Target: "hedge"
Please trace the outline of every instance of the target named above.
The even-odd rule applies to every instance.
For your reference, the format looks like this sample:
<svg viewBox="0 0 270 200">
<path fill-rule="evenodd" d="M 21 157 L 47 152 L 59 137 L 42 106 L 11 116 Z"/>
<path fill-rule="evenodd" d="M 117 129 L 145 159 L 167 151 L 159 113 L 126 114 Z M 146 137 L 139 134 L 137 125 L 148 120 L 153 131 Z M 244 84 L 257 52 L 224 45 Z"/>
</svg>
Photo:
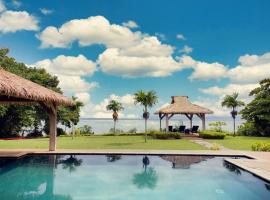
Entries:
<svg viewBox="0 0 270 200">
<path fill-rule="evenodd" d="M 226 134 L 222 132 L 212 131 L 203 131 L 199 133 L 199 137 L 206 139 L 224 139 L 226 135 Z"/>
</svg>

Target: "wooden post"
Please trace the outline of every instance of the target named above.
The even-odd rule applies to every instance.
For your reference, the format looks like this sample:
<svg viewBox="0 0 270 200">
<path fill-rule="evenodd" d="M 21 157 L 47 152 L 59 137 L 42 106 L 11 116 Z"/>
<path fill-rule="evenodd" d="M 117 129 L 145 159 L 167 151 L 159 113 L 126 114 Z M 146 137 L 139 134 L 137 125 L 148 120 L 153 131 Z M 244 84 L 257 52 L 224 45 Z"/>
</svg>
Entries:
<svg viewBox="0 0 270 200">
<path fill-rule="evenodd" d="M 202 125 L 202 130 L 205 130 L 206 129 L 205 122 L 205 114 L 203 114 L 201 115 Z"/>
<path fill-rule="evenodd" d="M 49 107 L 49 118 L 50 132 L 49 147 L 49 151 L 55 151 L 56 149 L 56 144 L 57 128 L 57 111 L 56 111 L 57 109 L 55 105 L 53 105 Z"/>
<path fill-rule="evenodd" d="M 192 129 L 193 125 L 192 121 L 193 115 L 194 114 L 190 114 L 190 129 Z"/>
<path fill-rule="evenodd" d="M 165 117 L 166 117 L 166 132 L 169 132 L 169 118 L 167 113 Z"/>
</svg>

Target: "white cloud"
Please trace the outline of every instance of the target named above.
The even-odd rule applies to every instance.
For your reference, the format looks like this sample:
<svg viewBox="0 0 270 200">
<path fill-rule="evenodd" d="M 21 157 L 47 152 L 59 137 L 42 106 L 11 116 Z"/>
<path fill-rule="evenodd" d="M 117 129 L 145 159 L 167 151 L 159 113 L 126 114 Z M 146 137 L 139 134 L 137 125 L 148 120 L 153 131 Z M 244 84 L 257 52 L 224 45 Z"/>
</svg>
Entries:
<svg viewBox="0 0 270 200">
<path fill-rule="evenodd" d="M 50 9 L 44 8 L 40 8 L 41 13 L 45 15 L 49 15 L 53 13 L 54 11 Z"/>
<path fill-rule="evenodd" d="M 235 92 L 239 93 L 239 96 L 243 98 L 247 98 L 250 91 L 255 88 L 258 87 L 258 84 L 229 84 L 224 87 L 220 87 L 216 86 L 211 87 L 202 89 L 200 89 L 200 91 L 206 94 L 214 95 L 219 96 L 229 95 Z"/>
<path fill-rule="evenodd" d="M 81 55 L 76 56 L 78 57 L 72 56 L 70 56 L 60 55 L 53 59 L 45 59 L 37 62 L 31 65 L 31 66 L 35 66 L 39 68 L 43 68 L 47 70 L 48 72 L 53 74 L 57 76 L 60 82 L 59 84 L 60 86 L 64 91 L 64 92 L 75 93 L 81 92 L 88 91 L 98 86 L 98 84 L 94 82 L 90 83 L 83 78 L 85 76 L 90 76 L 95 72 L 96 68 L 96 66 L 94 62 L 88 59 L 85 56 Z"/>
<path fill-rule="evenodd" d="M 74 41 L 78 41 L 80 46 L 88 46 L 94 44 L 102 44 L 108 47 L 119 47 L 130 46 L 136 44 L 140 39 L 142 37 L 140 32 L 132 32 L 129 28 L 122 26 L 114 24 L 110 24 L 108 20 L 102 16 L 95 16 L 84 19 L 76 19 L 69 21 L 64 24 L 59 28 L 54 27 L 50 26 L 46 28 L 37 36 L 41 41 L 41 47 L 44 48 L 53 47 L 66 48 L 70 46 Z"/>
<path fill-rule="evenodd" d="M 81 55 L 75 56 L 70 56 L 60 55 L 53 59 L 46 59 L 36 62 L 34 65 L 40 68 L 44 68 L 49 72 L 54 74 L 69 75 L 75 76 L 92 75 L 96 70 L 96 64 L 92 61 L 86 58 L 85 56 L 80 54 Z"/>
<path fill-rule="evenodd" d="M 118 48 L 111 48 L 104 51 L 99 57 L 97 62 L 100 66 L 101 70 L 106 73 L 113 75 L 118 75 L 125 77 L 139 77 L 146 76 L 159 77 L 171 75 L 172 73 L 181 69 L 178 63 L 170 56 L 164 57 L 151 56 L 147 57 L 134 57 L 122 55 Z"/>
<path fill-rule="evenodd" d="M 24 11 L 4 11 L 0 16 L 0 32 L 6 33 L 9 32 L 14 32 L 22 30 L 35 31 L 39 30 L 38 21 L 35 16 L 29 14 L 28 12 Z"/>
<path fill-rule="evenodd" d="M 186 40 L 185 36 L 182 34 L 177 34 L 176 37 L 177 39 L 182 40 Z"/>
<path fill-rule="evenodd" d="M 270 77 L 270 52 L 269 52 L 260 56 L 256 55 L 250 55 L 240 56 L 239 61 L 240 65 L 237 66 L 229 70 L 228 75 L 232 82 L 243 83 L 256 83 L 265 78 Z"/>
<path fill-rule="evenodd" d="M 0 0 L 0 12 L 2 12 L 6 10 L 6 8 L 5 4 L 3 0 Z"/>
<path fill-rule="evenodd" d="M 180 50 L 178 51 L 181 53 L 189 54 L 190 53 L 193 51 L 193 48 L 189 47 L 188 45 L 184 45 L 184 47 Z"/>
<path fill-rule="evenodd" d="M 125 27 L 127 27 L 133 29 L 134 28 L 138 28 L 139 27 L 137 23 L 135 21 L 129 20 L 131 21 L 124 22 L 121 24 Z"/>
<path fill-rule="evenodd" d="M 85 105 L 89 103 L 90 101 L 90 94 L 86 92 L 80 92 L 82 93 L 77 93 L 76 92 L 75 97 L 77 97 L 79 101 L 80 101 Z"/>
<path fill-rule="evenodd" d="M 155 37 L 156 36 L 160 39 L 164 41 L 165 39 L 166 41 L 166 35 L 162 33 L 155 33 Z"/>
</svg>

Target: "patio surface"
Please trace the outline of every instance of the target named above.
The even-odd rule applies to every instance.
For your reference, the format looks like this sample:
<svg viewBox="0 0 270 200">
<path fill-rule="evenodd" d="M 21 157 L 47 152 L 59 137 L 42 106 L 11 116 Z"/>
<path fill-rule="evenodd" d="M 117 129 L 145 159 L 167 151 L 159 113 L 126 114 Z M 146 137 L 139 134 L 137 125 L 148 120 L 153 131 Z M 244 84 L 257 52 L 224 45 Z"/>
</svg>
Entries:
<svg viewBox="0 0 270 200">
<path fill-rule="evenodd" d="M 53 151 L 49 151 L 46 149 L 42 150 L 32 149 L 16 149 L 12 150 L 0 150 L 0 157 L 13 157 L 18 158 L 24 156 L 28 154 L 122 154 L 139 155 L 143 154 L 156 155 L 202 155 L 225 156 L 245 156 L 253 159 L 238 159 L 226 158 L 225 160 L 267 181 L 270 182 L 270 152 L 255 152 L 249 151 L 223 150 L 219 151 L 203 150 L 121 150 L 123 149 L 115 150 L 105 150 L 107 149 L 101 150 L 80 150 L 64 149 Z"/>
</svg>

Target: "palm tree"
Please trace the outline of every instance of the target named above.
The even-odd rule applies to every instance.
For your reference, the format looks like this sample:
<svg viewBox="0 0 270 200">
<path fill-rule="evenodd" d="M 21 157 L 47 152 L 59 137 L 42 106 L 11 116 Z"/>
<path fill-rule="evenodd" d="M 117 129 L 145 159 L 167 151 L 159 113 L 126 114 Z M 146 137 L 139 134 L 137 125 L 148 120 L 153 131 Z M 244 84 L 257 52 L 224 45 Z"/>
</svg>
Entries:
<svg viewBox="0 0 270 200">
<path fill-rule="evenodd" d="M 235 135 L 235 119 L 237 115 L 237 111 L 236 108 L 242 106 L 244 106 L 245 105 L 243 101 L 237 100 L 238 96 L 238 93 L 234 93 L 231 95 L 226 95 L 223 100 L 221 104 L 223 108 L 224 107 L 230 108 L 232 109 L 231 114 L 231 115 L 233 119 L 234 131 L 234 137 Z"/>
<path fill-rule="evenodd" d="M 106 106 L 107 110 L 113 111 L 113 115 L 112 115 L 114 122 L 114 127 L 113 129 L 115 134 L 116 122 L 118 119 L 118 112 L 124 109 L 121 103 L 115 100 L 111 100 L 107 106 L 107 108 Z"/>
<path fill-rule="evenodd" d="M 146 143 L 147 133 L 147 120 L 149 117 L 148 107 L 152 107 L 154 105 L 158 102 L 158 98 L 155 91 L 153 91 L 145 92 L 141 90 L 137 92 L 134 95 L 135 104 L 142 104 L 140 105 L 144 106 L 143 115 L 144 120 L 145 118 L 145 141 Z"/>
</svg>

